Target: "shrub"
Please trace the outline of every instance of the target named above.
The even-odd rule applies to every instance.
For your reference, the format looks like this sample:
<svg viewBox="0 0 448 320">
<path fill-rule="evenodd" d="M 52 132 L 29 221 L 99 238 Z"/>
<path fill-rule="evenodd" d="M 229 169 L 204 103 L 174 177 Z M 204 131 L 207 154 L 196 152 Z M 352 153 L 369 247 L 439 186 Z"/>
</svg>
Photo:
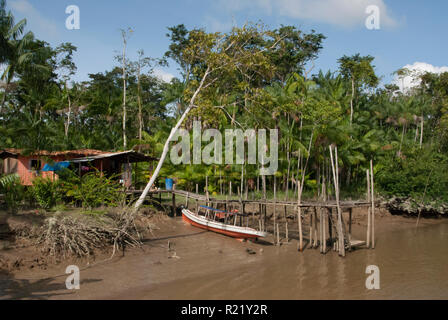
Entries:
<svg viewBox="0 0 448 320">
<path fill-rule="evenodd" d="M 91 210 L 100 206 L 116 206 L 124 200 L 124 193 L 121 192 L 122 188 L 121 184 L 117 181 L 115 176 L 111 177 L 107 177 L 96 171 L 85 174 L 81 178 L 74 175 L 71 178 L 64 182 L 64 187 L 67 196 L 72 198 L 75 202 L 79 200 L 84 208 Z"/>
<path fill-rule="evenodd" d="M 15 213 L 22 202 L 24 198 L 25 194 L 25 189 L 21 182 L 20 177 L 16 174 L 10 174 L 12 175 L 7 175 L 0 178 L 0 185 L 1 193 L 3 193 L 5 198 L 4 198 L 8 209 L 12 212 Z"/>
<path fill-rule="evenodd" d="M 33 194 L 35 199 L 39 205 L 41 207 L 46 210 L 50 209 L 60 203 L 62 199 L 62 191 L 60 187 L 60 183 L 58 180 L 54 181 L 50 179 L 42 178 L 39 177 L 33 180 Z"/>
<path fill-rule="evenodd" d="M 448 156 L 431 149 L 426 150 L 419 150 L 407 153 L 404 158 L 393 157 L 388 159 L 378 166 L 377 181 L 381 192 L 388 196 L 411 197 L 418 201 L 424 200 L 424 202 L 439 200 L 446 202 L 448 201 L 448 196 L 446 192 L 448 189 Z"/>
</svg>

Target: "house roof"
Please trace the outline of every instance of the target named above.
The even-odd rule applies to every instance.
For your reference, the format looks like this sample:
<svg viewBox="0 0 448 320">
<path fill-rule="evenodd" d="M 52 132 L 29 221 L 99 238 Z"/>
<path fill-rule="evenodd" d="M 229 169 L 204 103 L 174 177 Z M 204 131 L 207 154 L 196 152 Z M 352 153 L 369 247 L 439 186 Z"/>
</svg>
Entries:
<svg viewBox="0 0 448 320">
<path fill-rule="evenodd" d="M 31 156 L 65 156 L 70 157 L 69 161 L 75 163 L 88 162 L 100 159 L 113 159 L 123 163 L 147 162 L 147 161 L 158 160 L 157 158 L 147 156 L 142 153 L 132 150 L 120 152 L 110 152 L 91 149 L 84 149 L 61 151 L 50 151 L 42 150 L 31 152 L 26 152 L 22 149 L 17 149 L 9 148 L 7 149 L 0 150 L 0 159 L 11 158 L 16 158 L 20 155 Z"/>
<path fill-rule="evenodd" d="M 11 158 L 16 158 L 20 155 L 29 156 L 58 156 L 77 157 L 81 157 L 97 155 L 108 153 L 108 152 L 98 150 L 90 149 L 67 150 L 65 151 L 50 151 L 42 150 L 27 152 L 26 150 L 22 149 L 7 148 L 7 149 L 0 150 L 0 159 Z"/>
<path fill-rule="evenodd" d="M 90 162 L 96 160 L 107 159 L 111 159 L 116 160 L 122 163 L 146 162 L 155 160 L 159 159 L 149 156 L 147 156 L 141 153 L 137 152 L 133 150 L 109 153 L 105 153 L 98 155 L 84 157 L 82 158 L 72 159 L 69 161 L 75 163 Z"/>
</svg>

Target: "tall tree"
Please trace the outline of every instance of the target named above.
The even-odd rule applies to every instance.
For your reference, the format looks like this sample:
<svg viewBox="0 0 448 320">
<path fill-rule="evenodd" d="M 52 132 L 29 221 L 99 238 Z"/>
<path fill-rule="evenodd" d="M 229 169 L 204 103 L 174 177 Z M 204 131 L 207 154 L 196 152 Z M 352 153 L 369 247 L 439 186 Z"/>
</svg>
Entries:
<svg viewBox="0 0 448 320">
<path fill-rule="evenodd" d="M 122 66 L 123 89 L 123 94 L 122 115 L 122 119 L 123 141 L 123 147 L 126 151 L 127 147 L 126 125 L 127 117 L 126 100 L 127 78 L 127 61 L 126 56 L 127 42 L 130 36 L 134 31 L 130 28 L 126 29 L 128 30 L 121 29 L 121 32 L 123 44 L 123 48 L 121 60 Z"/>
<path fill-rule="evenodd" d="M 372 63 L 375 58 L 369 55 L 361 57 L 359 53 L 352 56 L 344 56 L 338 60 L 340 71 L 343 76 L 350 81 L 351 85 L 350 115 L 350 125 L 353 121 L 354 106 L 353 106 L 356 93 L 361 87 L 373 88 L 377 86 L 379 82 L 379 80 L 375 73 Z"/>
</svg>

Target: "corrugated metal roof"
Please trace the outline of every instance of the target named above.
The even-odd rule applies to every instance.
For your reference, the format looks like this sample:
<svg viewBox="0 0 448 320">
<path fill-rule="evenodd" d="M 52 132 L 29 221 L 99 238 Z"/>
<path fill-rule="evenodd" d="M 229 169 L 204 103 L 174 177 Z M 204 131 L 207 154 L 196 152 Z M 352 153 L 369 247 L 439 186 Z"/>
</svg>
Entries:
<svg viewBox="0 0 448 320">
<path fill-rule="evenodd" d="M 159 159 L 149 156 L 147 156 L 141 153 L 131 150 L 127 151 L 109 153 L 105 153 L 100 155 L 89 156 L 70 160 L 70 161 L 75 163 L 90 162 L 95 160 L 108 159 L 114 159 L 124 163 L 129 161 L 130 163 L 139 162 L 145 162 Z"/>
<path fill-rule="evenodd" d="M 53 151 L 41 150 L 28 152 L 23 149 L 8 148 L 0 150 L 0 154 L 8 154 L 16 156 L 20 155 L 33 156 L 79 156 L 77 157 L 85 156 L 89 156 L 98 155 L 102 154 L 109 153 L 108 151 L 103 151 L 92 149 L 81 149 L 75 150 L 57 151 Z"/>
</svg>

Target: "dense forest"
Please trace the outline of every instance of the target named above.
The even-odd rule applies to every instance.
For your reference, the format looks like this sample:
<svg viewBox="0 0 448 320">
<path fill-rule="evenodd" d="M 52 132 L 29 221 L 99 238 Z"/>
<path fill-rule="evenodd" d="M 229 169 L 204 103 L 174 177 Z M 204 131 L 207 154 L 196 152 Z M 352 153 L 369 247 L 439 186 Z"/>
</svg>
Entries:
<svg viewBox="0 0 448 320">
<path fill-rule="evenodd" d="M 76 82 L 72 79 L 77 70 L 73 55 L 88 55 L 69 43 L 63 43 L 56 47 L 36 38 L 31 31 L 26 31 L 26 20 L 16 21 L 7 8 L 5 1 L 0 1 L 0 62 L 1 66 L 0 99 L 0 148 L 19 148 L 27 150 L 65 150 L 83 148 L 106 150 L 138 150 L 159 158 L 172 128 L 183 113 L 192 107 L 182 126 L 190 130 L 194 120 L 200 120 L 204 128 L 279 129 L 279 167 L 275 177 L 277 185 L 284 193 L 295 193 L 295 181 L 305 174 L 305 194 L 311 197 L 317 195 L 324 180 L 329 181 L 329 145 L 338 146 L 341 185 L 344 196 L 355 198 L 364 195 L 366 188 L 366 171 L 373 159 L 377 191 L 386 197 L 412 197 L 420 202 L 445 202 L 448 198 L 448 73 L 434 74 L 413 74 L 404 68 L 395 72 L 397 80 L 412 75 L 419 84 L 403 93 L 395 83 L 380 85 L 381 76 L 376 74 L 374 57 L 361 55 L 343 56 L 338 61 L 339 69 L 331 71 L 319 71 L 315 63 L 323 46 L 325 36 L 313 30 L 307 33 L 294 26 L 269 27 L 261 24 L 247 24 L 225 33 L 212 33 L 202 29 L 188 29 L 182 24 L 166 29 L 170 44 L 163 57 L 148 57 L 140 50 L 136 61 L 129 60 L 126 45 L 129 39 L 129 29 L 116 34 L 123 42 L 122 54 L 116 57 L 116 68 L 88 75 L 89 81 Z M 194 190 L 196 184 L 204 185 L 206 175 L 210 193 L 226 192 L 230 181 L 240 186 L 242 176 L 250 191 L 260 190 L 259 165 L 173 165 L 166 161 L 160 177 L 175 177 L 180 188 Z M 154 75 L 154 68 L 173 63 L 179 68 L 180 76 L 167 83 Z M 138 181 L 143 184 L 150 174 L 142 164 Z M 308 171 L 304 171 L 299 155 L 307 159 Z M 261 182 L 272 186 L 274 177 L 268 176 Z"/>
</svg>

